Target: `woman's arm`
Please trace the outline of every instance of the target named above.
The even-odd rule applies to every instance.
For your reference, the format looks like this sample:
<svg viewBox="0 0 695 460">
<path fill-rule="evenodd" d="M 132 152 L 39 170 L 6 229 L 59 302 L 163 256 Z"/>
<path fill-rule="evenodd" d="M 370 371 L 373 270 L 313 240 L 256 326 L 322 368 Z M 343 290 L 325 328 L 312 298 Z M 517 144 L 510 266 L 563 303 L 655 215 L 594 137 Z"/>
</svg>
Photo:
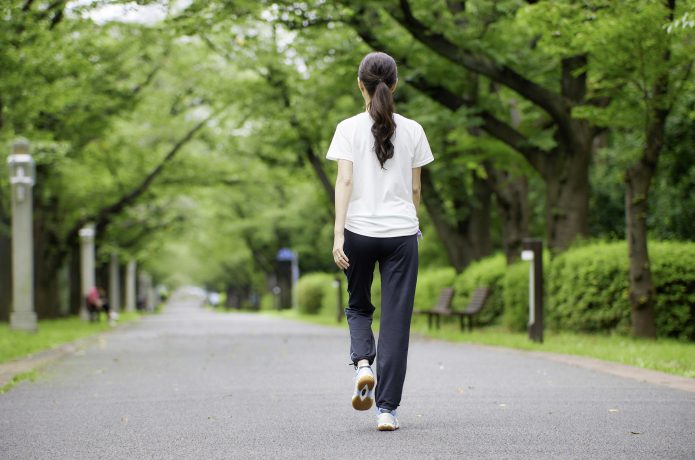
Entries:
<svg viewBox="0 0 695 460">
<path fill-rule="evenodd" d="M 421 168 L 412 168 L 412 191 L 413 203 L 417 211 L 418 211 L 421 199 Z"/>
<path fill-rule="evenodd" d="M 352 193 L 353 162 L 346 160 L 338 160 L 338 172 L 335 187 L 335 216 L 334 237 L 333 254 L 336 265 L 343 270 L 349 268 L 348 259 L 343 250 L 344 238 L 344 229 L 348 204 Z"/>
</svg>

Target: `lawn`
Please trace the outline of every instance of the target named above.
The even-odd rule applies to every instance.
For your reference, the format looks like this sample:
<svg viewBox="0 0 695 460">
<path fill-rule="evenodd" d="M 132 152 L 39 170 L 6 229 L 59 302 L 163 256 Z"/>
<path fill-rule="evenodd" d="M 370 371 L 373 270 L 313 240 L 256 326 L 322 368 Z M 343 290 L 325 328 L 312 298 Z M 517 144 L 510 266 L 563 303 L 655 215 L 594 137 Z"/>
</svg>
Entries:
<svg viewBox="0 0 695 460">
<path fill-rule="evenodd" d="M 455 321 L 443 322 L 441 330 L 428 331 L 425 317 L 414 317 L 412 328 L 413 334 L 449 341 L 506 347 L 516 349 L 550 352 L 590 357 L 688 377 L 695 378 L 695 343 L 684 342 L 668 339 L 648 340 L 619 335 L 586 334 L 546 331 L 543 344 L 531 342 L 526 333 L 512 332 L 498 326 L 474 329 L 473 332 L 461 332 Z M 263 313 L 286 318 L 305 321 L 323 325 L 346 327 L 345 319 L 340 326 L 334 316 L 301 314 L 293 310 L 275 311 L 268 310 Z M 375 320 L 374 331 L 378 330 L 378 320 Z"/>
<path fill-rule="evenodd" d="M 111 329 L 106 320 L 102 319 L 100 323 L 90 323 L 77 317 L 65 318 L 39 321 L 38 332 L 35 333 L 11 330 L 8 323 L 0 323 L 0 363 L 6 362 L 42 351 L 54 348 L 71 341 Z M 135 320 L 141 316 L 137 313 L 120 313 L 119 324 Z"/>
</svg>

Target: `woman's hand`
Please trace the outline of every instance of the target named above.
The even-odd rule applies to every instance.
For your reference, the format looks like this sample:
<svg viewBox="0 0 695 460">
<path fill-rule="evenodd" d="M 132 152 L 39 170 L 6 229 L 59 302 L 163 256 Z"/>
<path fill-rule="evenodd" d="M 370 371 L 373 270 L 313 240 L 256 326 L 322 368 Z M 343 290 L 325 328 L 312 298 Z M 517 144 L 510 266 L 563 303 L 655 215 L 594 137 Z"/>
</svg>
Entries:
<svg viewBox="0 0 695 460">
<path fill-rule="evenodd" d="M 347 269 L 349 266 L 349 261 L 343 250 L 344 240 L 344 234 L 335 234 L 334 236 L 333 253 L 334 261 L 339 268 L 343 270 Z"/>
</svg>

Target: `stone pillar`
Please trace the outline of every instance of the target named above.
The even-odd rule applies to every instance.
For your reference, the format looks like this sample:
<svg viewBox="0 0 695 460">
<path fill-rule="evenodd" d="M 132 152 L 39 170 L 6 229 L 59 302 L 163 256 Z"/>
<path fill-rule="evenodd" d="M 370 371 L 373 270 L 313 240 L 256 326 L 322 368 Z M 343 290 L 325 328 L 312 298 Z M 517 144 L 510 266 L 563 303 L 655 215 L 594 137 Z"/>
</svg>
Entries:
<svg viewBox="0 0 695 460">
<path fill-rule="evenodd" d="M 120 281 L 120 269 L 118 256 L 115 252 L 111 254 L 109 269 L 109 303 L 112 311 L 117 312 L 121 310 Z"/>
<path fill-rule="evenodd" d="M 136 261 L 132 260 L 128 262 L 126 272 L 126 305 L 125 312 L 134 312 L 136 309 L 136 274 L 137 268 Z"/>
<path fill-rule="evenodd" d="M 95 232 L 94 224 L 87 224 L 79 232 L 81 247 L 81 289 L 82 297 L 81 301 L 80 318 L 87 320 L 89 317 L 86 307 L 86 303 L 85 299 L 89 290 L 95 286 L 95 250 L 94 246 Z"/>
<path fill-rule="evenodd" d="M 142 302 L 144 311 L 150 311 L 154 308 L 152 304 L 153 300 L 152 292 L 152 279 L 148 272 L 141 271 L 138 277 L 138 300 Z"/>
<path fill-rule="evenodd" d="M 29 151 L 29 144 L 25 141 L 18 141 L 13 145 L 12 152 L 8 159 L 8 164 L 10 171 L 10 181 L 12 192 L 12 275 L 13 297 L 13 310 L 10 316 L 11 329 L 31 331 L 37 331 L 37 319 L 34 307 L 33 207 L 32 188 L 34 184 L 34 164 Z"/>
</svg>

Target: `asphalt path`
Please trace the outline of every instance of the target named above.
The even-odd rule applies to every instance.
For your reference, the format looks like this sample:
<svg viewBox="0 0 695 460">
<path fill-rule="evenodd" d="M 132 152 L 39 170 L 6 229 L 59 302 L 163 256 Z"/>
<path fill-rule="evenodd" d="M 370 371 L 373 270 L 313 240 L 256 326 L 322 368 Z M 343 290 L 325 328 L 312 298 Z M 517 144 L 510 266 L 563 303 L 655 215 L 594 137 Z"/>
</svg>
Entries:
<svg viewBox="0 0 695 460">
<path fill-rule="evenodd" d="M 350 405 L 353 369 L 348 365 L 347 329 L 311 325 L 264 315 L 238 313 L 222 314 L 203 309 L 199 298 L 179 291 L 163 313 L 103 335 L 91 345 L 49 364 L 34 382 L 24 381 L 0 397 L 0 459 L 54 458 L 67 459 L 210 458 L 376 458 L 477 458 L 695 459 L 695 394 L 588 370 L 522 353 L 421 339 L 412 339 L 403 402 L 399 409 L 400 431 L 377 432 L 374 412 L 355 412 Z"/>
</svg>

